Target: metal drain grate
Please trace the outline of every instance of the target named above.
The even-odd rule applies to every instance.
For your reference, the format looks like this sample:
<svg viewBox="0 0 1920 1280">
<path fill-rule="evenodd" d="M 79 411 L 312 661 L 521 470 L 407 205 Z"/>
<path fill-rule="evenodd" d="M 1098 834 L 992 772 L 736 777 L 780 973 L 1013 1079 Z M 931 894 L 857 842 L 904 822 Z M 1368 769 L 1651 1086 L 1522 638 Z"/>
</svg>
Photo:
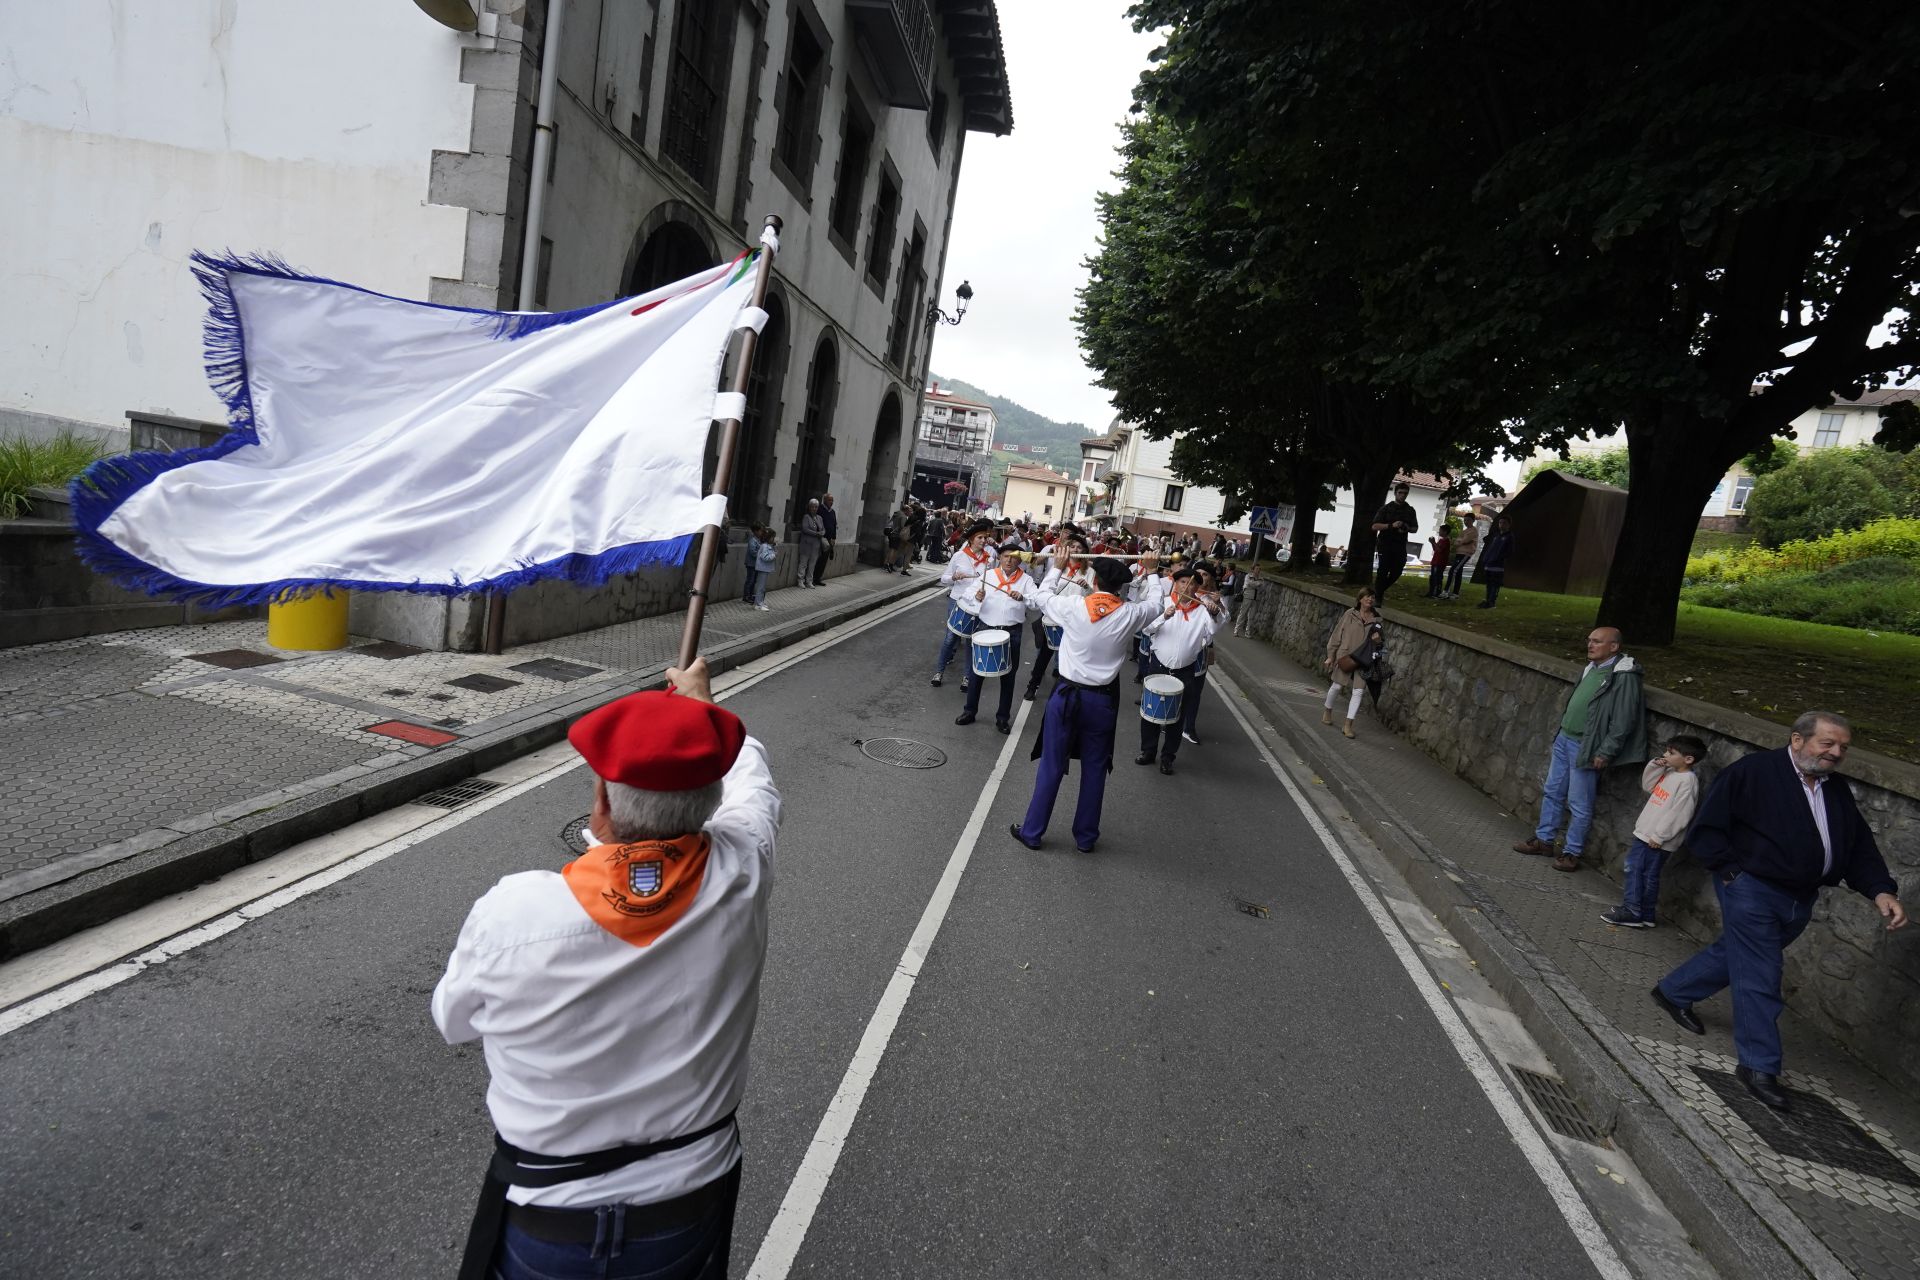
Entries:
<svg viewBox="0 0 1920 1280">
<path fill-rule="evenodd" d="M 414 803 L 451 810 L 459 808 L 500 788 L 504 784 L 477 778 L 472 778 L 428 793 L 417 798 Z"/>
<path fill-rule="evenodd" d="M 1696 1066 L 1692 1069 L 1755 1134 L 1781 1155 L 1882 1180 L 1902 1186 L 1920 1188 L 1920 1176 L 1831 1103 L 1811 1090 L 1789 1089 L 1793 1109 L 1784 1116 L 1757 1102 L 1732 1073 Z"/>
<path fill-rule="evenodd" d="M 1559 1079 L 1506 1063 L 1509 1070 L 1524 1089 L 1536 1109 L 1554 1131 L 1569 1138 L 1603 1147 L 1610 1148 L 1612 1144 L 1587 1118 L 1565 1083 Z"/>
<path fill-rule="evenodd" d="M 946 753 L 927 744 L 905 738 L 881 738 L 855 742 L 863 754 L 876 761 L 909 769 L 924 769 L 938 767 L 947 761 Z"/>
</svg>

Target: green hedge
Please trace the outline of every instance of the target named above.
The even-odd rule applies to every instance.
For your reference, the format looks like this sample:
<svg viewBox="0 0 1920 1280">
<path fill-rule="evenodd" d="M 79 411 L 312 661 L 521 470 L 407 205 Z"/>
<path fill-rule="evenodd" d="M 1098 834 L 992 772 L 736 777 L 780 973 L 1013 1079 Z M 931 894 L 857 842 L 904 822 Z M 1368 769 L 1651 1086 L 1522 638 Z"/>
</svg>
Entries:
<svg viewBox="0 0 1920 1280">
<path fill-rule="evenodd" d="M 1685 602 L 1755 614 L 1867 630 L 1920 635 L 1920 562 L 1896 556 L 1876 556 L 1844 563 L 1824 570 L 1753 577 L 1741 582 L 1711 582 L 1689 587 L 1681 593 Z"/>
<path fill-rule="evenodd" d="M 1876 520 L 1859 529 L 1807 540 L 1789 542 L 1774 550 L 1755 545 L 1739 550 L 1689 557 L 1685 580 L 1691 585 L 1744 583 L 1773 576 L 1801 574 L 1873 557 L 1890 557 L 1920 565 L 1920 519 L 1887 518 Z"/>
</svg>

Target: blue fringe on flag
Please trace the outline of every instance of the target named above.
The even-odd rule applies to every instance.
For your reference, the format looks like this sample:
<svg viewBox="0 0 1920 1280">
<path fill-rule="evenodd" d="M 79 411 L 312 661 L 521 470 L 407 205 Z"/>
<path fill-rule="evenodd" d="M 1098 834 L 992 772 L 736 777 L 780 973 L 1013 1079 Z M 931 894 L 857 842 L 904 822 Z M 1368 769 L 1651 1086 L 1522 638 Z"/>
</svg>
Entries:
<svg viewBox="0 0 1920 1280">
<path fill-rule="evenodd" d="M 644 568 L 682 563 L 695 535 L 627 545 L 592 555 L 574 553 L 537 563 L 525 563 L 511 573 L 472 582 L 439 583 L 313 579 L 286 580 L 235 587 L 188 581 L 139 559 L 99 533 L 100 527 L 129 496 L 167 471 L 218 458 L 259 442 L 248 371 L 244 326 L 228 280 L 229 273 L 244 273 L 320 283 L 386 297 L 372 290 L 296 270 L 274 255 L 214 255 L 192 253 L 192 269 L 209 309 L 203 332 L 205 368 L 211 387 L 227 408 L 229 432 L 213 445 L 175 452 L 144 451 L 100 459 L 69 484 L 78 555 L 91 569 L 132 590 L 215 609 L 266 604 L 315 589 L 330 588 L 453 596 L 486 591 L 510 591 L 552 578 L 596 586 Z M 557 313 L 498 312 L 396 299 L 474 315 L 496 338 L 509 341 L 581 320 L 625 299 Z"/>
</svg>

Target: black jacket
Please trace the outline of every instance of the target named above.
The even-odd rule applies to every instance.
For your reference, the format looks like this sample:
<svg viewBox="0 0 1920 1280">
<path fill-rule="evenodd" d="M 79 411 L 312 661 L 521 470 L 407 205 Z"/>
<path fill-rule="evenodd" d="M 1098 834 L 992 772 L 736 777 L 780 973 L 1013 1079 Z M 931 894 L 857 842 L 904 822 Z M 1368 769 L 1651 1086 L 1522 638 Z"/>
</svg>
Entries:
<svg viewBox="0 0 1920 1280">
<path fill-rule="evenodd" d="M 1722 770 L 1709 788 L 1686 839 L 1687 849 L 1704 865 L 1718 872 L 1741 871 L 1805 896 L 1841 882 L 1870 899 L 1881 893 L 1898 894 L 1898 885 L 1889 873 L 1871 831 L 1859 811 L 1844 777 L 1829 774 L 1821 789 L 1833 851 L 1832 870 L 1823 876 L 1823 849 L 1801 780 L 1787 748 L 1750 754 Z"/>
</svg>

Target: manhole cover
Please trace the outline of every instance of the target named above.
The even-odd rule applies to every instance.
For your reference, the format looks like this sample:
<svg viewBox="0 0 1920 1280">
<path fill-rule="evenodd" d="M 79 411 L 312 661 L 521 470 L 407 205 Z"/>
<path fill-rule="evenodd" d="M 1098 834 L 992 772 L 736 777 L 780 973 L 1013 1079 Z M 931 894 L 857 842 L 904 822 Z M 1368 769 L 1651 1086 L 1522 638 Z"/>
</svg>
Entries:
<svg viewBox="0 0 1920 1280">
<path fill-rule="evenodd" d="M 1610 1141 L 1587 1119 L 1574 1096 L 1562 1080 L 1508 1063 L 1508 1068 L 1550 1128 L 1566 1137 L 1604 1147 L 1611 1147 Z"/>
<path fill-rule="evenodd" d="M 459 808 L 499 788 L 503 784 L 475 777 L 428 793 L 417 798 L 414 803 L 451 810 Z"/>
<path fill-rule="evenodd" d="M 498 692 L 519 685 L 521 682 L 483 674 L 472 674 L 460 678 L 446 681 L 446 684 L 478 692 L 489 693 Z"/>
<path fill-rule="evenodd" d="M 560 834 L 561 840 L 574 855 L 582 854 L 596 842 L 588 829 L 591 815 L 582 815 L 565 824 Z"/>
<path fill-rule="evenodd" d="M 882 738 L 855 742 L 863 754 L 876 761 L 905 768 L 920 769 L 934 768 L 944 764 L 948 758 L 945 753 L 927 744 L 904 738 Z"/>
</svg>

